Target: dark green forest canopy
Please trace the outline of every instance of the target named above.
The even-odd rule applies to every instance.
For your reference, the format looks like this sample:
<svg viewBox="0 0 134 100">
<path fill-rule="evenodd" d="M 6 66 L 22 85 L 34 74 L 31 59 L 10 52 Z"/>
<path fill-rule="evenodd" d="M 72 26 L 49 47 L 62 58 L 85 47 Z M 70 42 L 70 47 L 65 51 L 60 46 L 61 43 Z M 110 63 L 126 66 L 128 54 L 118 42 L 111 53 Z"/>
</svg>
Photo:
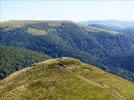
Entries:
<svg viewBox="0 0 134 100">
<path fill-rule="evenodd" d="M 26 67 L 34 63 L 35 63 L 51 58 L 50 56 L 40 53 L 29 50 L 23 49 L 24 48 L 9 47 L 0 45 L 0 79 L 4 78 L 5 77 L 14 72 Z"/>
</svg>

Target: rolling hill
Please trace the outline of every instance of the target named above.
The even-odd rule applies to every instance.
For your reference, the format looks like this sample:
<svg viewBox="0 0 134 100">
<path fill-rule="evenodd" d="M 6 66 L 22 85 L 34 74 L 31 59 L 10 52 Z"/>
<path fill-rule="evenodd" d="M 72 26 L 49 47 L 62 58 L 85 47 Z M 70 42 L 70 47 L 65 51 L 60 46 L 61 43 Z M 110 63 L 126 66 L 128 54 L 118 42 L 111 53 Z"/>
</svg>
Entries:
<svg viewBox="0 0 134 100">
<path fill-rule="evenodd" d="M 51 58 L 50 56 L 40 53 L 28 50 L 27 50 L 23 48 L 9 47 L 0 45 L 0 79 L 2 79 L 6 77 L 10 74 L 14 72 L 24 68 L 34 63 L 38 62 Z"/>
<path fill-rule="evenodd" d="M 115 56 L 120 56 L 134 53 L 134 43 L 133 39 L 129 37 L 118 32 L 108 30 L 91 26 L 84 25 L 77 23 L 76 23 L 69 21 L 7 21 L 9 22 L 5 22 L 1 23 L 0 28 L 0 44 L 8 46 L 11 46 L 25 48 L 30 50 L 39 52 L 44 53 L 52 57 L 65 57 L 63 56 L 73 57 L 79 59 L 83 61 L 97 66 L 105 70 L 121 76 L 129 80 L 133 81 L 134 78 L 129 76 L 133 76 L 132 73 L 134 73 L 134 72 L 126 70 L 121 67 L 117 72 L 115 67 L 119 68 L 116 66 L 113 68 L 111 68 L 106 64 L 102 62 L 105 62 L 105 59 Z M 120 72 L 124 72 L 124 74 L 120 74 Z M 127 75 L 126 73 L 125 71 L 127 71 Z"/>
<path fill-rule="evenodd" d="M 39 63 L 36 63 L 22 70 L 16 72 L 12 74 L 8 77 L 3 80 L 0 81 L 0 99 L 3 100 L 133 100 L 134 96 L 134 84 L 128 81 L 116 76 L 103 71 L 103 70 L 99 69 L 95 66 L 84 63 L 79 60 L 73 58 L 69 58 L 65 57 L 65 58 L 50 59 Z"/>
</svg>

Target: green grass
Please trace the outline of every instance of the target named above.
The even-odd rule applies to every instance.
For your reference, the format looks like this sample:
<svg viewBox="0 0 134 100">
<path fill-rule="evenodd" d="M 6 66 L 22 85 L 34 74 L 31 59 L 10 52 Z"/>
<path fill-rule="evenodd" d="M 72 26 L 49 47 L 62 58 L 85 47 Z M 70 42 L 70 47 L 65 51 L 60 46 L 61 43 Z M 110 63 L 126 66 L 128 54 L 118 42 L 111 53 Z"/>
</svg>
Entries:
<svg viewBox="0 0 134 100">
<path fill-rule="evenodd" d="M 47 31 L 45 30 L 41 30 L 33 28 L 28 28 L 27 32 L 28 30 L 28 33 L 31 33 L 33 35 L 46 35 L 47 33 Z"/>
<path fill-rule="evenodd" d="M 1 81 L 0 82 L 0 100 L 133 100 L 134 96 L 133 92 L 134 90 L 134 84 L 130 82 L 118 77 L 103 71 L 91 65 L 85 64 L 78 60 L 71 58 L 66 58 L 58 59 L 60 58 L 56 59 L 51 59 L 43 62 L 37 63 L 31 66 L 20 71 L 14 73 L 5 79 Z"/>
<path fill-rule="evenodd" d="M 15 28 L 20 28 L 24 26 L 29 24 L 42 23 L 48 23 L 49 26 L 61 26 L 61 25 L 63 21 L 62 20 L 60 21 L 52 21 L 38 20 L 9 20 L 11 21 L 7 21 L 0 23 L 1 28 L 2 27 L 8 27 L 4 30 L 11 30 Z"/>
<path fill-rule="evenodd" d="M 2 27 L 6 27 L 4 30 L 6 31 L 11 30 L 15 28 L 20 28 L 26 25 L 31 24 L 37 23 L 37 21 L 27 20 L 12 20 L 10 21 L 2 22 L 0 25 Z"/>
</svg>

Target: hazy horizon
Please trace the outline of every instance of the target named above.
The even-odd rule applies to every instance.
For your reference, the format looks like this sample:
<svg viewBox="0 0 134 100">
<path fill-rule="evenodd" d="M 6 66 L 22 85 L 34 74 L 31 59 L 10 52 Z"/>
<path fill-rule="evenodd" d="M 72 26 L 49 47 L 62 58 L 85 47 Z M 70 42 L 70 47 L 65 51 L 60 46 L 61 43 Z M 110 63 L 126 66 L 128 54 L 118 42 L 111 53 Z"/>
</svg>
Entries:
<svg viewBox="0 0 134 100">
<path fill-rule="evenodd" d="M 47 20 L 42 20 L 34 19 L 30 20 L 32 19 L 16 19 L 18 20 L 14 19 L 12 20 L 3 20 L 0 22 L 5 22 L 14 21 L 68 21 L 77 22 L 81 22 L 94 21 L 115 21 L 128 22 L 134 22 L 134 20 L 124 20 L 112 19 L 100 20 L 102 19 L 98 20 L 89 20 L 91 19 L 87 20 L 76 21 L 68 20 L 63 20 L 65 19 L 61 20 L 56 20 L 52 19 L 52 20 L 51 19 Z"/>
<path fill-rule="evenodd" d="M 134 21 L 134 15 L 133 11 L 134 7 L 134 1 L 92 1 L 40 1 L 42 0 L 37 1 L 33 0 L 25 1 L 18 1 L 12 0 L 14 1 L 5 0 L 1 0 L 1 8 L 0 13 L 1 11 L 0 20 L 1 22 L 5 21 L 14 20 L 67 20 L 77 22 L 81 21 L 96 20 L 111 20 L 130 21 Z"/>
</svg>

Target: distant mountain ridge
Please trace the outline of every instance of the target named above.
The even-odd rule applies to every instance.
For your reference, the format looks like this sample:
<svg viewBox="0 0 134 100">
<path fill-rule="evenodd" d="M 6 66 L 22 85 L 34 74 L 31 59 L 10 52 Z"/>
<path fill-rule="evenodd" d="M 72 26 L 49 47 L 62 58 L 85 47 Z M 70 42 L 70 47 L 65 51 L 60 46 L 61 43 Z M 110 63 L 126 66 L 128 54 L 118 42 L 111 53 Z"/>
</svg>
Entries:
<svg viewBox="0 0 134 100">
<path fill-rule="evenodd" d="M 104 20 L 100 21 L 102 20 L 94 21 L 86 21 L 81 23 L 83 23 L 91 25 L 93 24 L 106 25 L 104 26 L 114 27 L 125 28 L 130 27 L 134 27 L 134 21 L 124 21 L 116 20 L 112 19 L 114 20 Z"/>
<path fill-rule="evenodd" d="M 84 24 L 88 24 L 86 25 L 92 26 L 98 28 L 104 29 L 112 31 L 120 32 L 120 33 L 128 36 L 132 39 L 133 39 L 134 42 L 134 21 L 126 21 L 112 20 L 107 20 L 105 21 L 93 21 L 81 22 Z"/>
</svg>

